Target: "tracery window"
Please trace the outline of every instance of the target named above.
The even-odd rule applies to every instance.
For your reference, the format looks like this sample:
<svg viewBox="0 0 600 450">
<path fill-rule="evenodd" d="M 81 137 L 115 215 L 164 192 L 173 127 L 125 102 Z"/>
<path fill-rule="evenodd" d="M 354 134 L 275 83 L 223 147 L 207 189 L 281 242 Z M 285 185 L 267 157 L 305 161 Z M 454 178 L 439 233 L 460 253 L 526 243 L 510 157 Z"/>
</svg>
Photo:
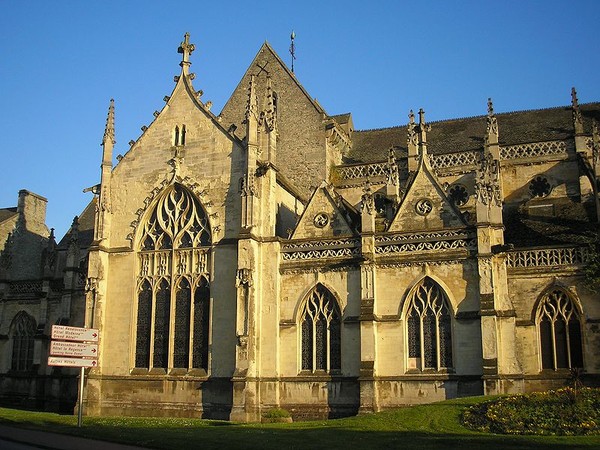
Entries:
<svg viewBox="0 0 600 450">
<path fill-rule="evenodd" d="M 319 283 L 309 294 L 301 318 L 301 332 L 302 342 L 301 367 L 303 371 L 336 371 L 341 369 L 341 316 L 338 304 L 331 292 Z"/>
<path fill-rule="evenodd" d="M 36 329 L 36 323 L 34 318 L 22 310 L 15 317 L 11 326 L 12 332 L 12 339 L 13 345 L 11 367 L 13 371 L 31 371 L 33 364 L 34 340 Z"/>
<path fill-rule="evenodd" d="M 461 184 L 454 184 L 449 188 L 448 192 L 448 196 L 452 202 L 458 206 L 464 206 L 468 202 L 469 198 L 469 194 L 465 186 Z"/>
<path fill-rule="evenodd" d="M 547 178 L 543 176 L 536 176 L 529 184 L 528 188 L 530 193 L 532 197 L 536 198 L 537 197 L 541 198 L 546 197 L 551 193 L 552 187 L 549 182 Z"/>
<path fill-rule="evenodd" d="M 136 368 L 185 369 L 208 369 L 209 317 L 210 297 L 209 280 L 209 267 L 211 238 L 207 216 L 199 201 L 183 186 L 175 184 L 165 188 L 155 203 L 144 225 L 140 240 L 137 303 L 135 362 Z"/>
<path fill-rule="evenodd" d="M 546 294 L 541 300 L 537 315 L 537 320 L 539 329 L 542 369 L 583 368 L 582 338 L 580 318 L 573 302 L 563 289 L 554 289 Z"/>
<path fill-rule="evenodd" d="M 409 305 L 407 309 L 407 321 L 408 365 L 409 369 L 425 370 L 429 369 L 438 370 L 452 367 L 452 343 L 451 320 L 448 298 L 441 287 L 430 278 L 426 277 L 414 288 L 409 300 Z"/>
</svg>

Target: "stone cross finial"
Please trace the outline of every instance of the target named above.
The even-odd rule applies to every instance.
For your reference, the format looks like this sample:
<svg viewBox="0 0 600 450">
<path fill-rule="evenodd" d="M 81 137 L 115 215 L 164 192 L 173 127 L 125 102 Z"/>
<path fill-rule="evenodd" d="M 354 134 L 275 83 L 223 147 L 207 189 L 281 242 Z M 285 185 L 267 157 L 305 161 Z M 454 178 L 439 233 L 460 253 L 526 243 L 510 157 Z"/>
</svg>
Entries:
<svg viewBox="0 0 600 450">
<path fill-rule="evenodd" d="M 195 49 L 195 45 L 190 43 L 189 40 L 190 35 L 186 32 L 184 36 L 184 41 L 180 45 L 177 52 L 183 54 L 182 59 L 181 66 L 191 64 L 189 58 L 192 53 Z"/>
<path fill-rule="evenodd" d="M 418 113 L 419 115 L 419 123 L 420 125 L 424 125 L 425 123 L 425 113 L 423 109 L 421 108 L 420 108 Z"/>
</svg>

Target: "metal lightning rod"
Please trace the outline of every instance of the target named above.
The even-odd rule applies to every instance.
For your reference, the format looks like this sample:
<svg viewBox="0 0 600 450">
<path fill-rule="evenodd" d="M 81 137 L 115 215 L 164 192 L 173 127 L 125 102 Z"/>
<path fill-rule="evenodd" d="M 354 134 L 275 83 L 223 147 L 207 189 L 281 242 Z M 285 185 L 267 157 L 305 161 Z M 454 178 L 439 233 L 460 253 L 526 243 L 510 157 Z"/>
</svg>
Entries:
<svg viewBox="0 0 600 450">
<path fill-rule="evenodd" d="M 295 37 L 295 33 L 293 30 L 290 37 L 291 39 L 291 44 L 289 50 L 290 53 L 292 57 L 291 70 L 293 74 L 294 71 L 294 60 L 296 59 L 295 54 L 295 46 L 294 41 Z"/>
</svg>

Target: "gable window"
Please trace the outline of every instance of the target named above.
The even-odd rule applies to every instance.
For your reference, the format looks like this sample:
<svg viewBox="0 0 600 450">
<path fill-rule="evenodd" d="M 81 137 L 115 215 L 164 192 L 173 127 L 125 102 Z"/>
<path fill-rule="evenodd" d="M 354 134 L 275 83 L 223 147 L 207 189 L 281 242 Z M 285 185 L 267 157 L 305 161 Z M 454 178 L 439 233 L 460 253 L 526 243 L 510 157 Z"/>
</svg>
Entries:
<svg viewBox="0 0 600 450">
<path fill-rule="evenodd" d="M 181 129 L 179 126 L 175 126 L 174 133 L 174 137 L 173 141 L 175 146 L 183 146 L 185 145 L 186 137 L 186 126 L 182 124 Z"/>
<path fill-rule="evenodd" d="M 430 278 L 426 276 L 414 289 L 410 296 L 407 311 L 407 321 L 408 365 L 409 369 L 424 370 L 440 370 L 452 367 L 452 344 L 451 319 L 448 299 L 442 288 Z"/>
<path fill-rule="evenodd" d="M 209 267 L 211 237 L 206 213 L 198 200 L 183 186 L 176 184 L 166 187 L 154 205 L 144 226 L 140 241 L 137 304 L 135 368 L 179 369 L 208 369 L 209 306 L 210 302 Z"/>
<path fill-rule="evenodd" d="M 22 310 L 15 317 L 12 324 L 12 342 L 13 342 L 11 366 L 12 370 L 22 372 L 31 370 L 33 366 L 34 340 L 36 329 L 36 323 L 34 318 Z"/>
<path fill-rule="evenodd" d="M 573 302 L 563 289 L 554 289 L 545 295 L 541 300 L 537 314 L 537 320 L 539 331 L 540 346 L 542 369 L 583 368 L 582 338 L 580 318 Z"/>
<path fill-rule="evenodd" d="M 319 283 L 309 294 L 301 318 L 301 330 L 302 342 L 301 367 L 303 371 L 336 371 L 341 369 L 341 316 L 338 304 L 331 292 Z"/>
</svg>

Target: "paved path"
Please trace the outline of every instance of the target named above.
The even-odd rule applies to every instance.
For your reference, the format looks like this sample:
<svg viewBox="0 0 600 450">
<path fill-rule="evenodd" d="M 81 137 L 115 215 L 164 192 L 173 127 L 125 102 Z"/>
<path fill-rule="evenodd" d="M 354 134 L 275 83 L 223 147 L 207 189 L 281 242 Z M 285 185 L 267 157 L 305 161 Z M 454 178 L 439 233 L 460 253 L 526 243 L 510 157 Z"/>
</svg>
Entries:
<svg viewBox="0 0 600 450">
<path fill-rule="evenodd" d="M 35 430 L 25 429 L 3 425 L 0 425 L 0 449 L 34 449 L 57 450 L 144 450 L 144 448 L 129 445 L 119 444 L 67 435 Z M 11 442 L 15 445 L 9 446 Z"/>
</svg>

